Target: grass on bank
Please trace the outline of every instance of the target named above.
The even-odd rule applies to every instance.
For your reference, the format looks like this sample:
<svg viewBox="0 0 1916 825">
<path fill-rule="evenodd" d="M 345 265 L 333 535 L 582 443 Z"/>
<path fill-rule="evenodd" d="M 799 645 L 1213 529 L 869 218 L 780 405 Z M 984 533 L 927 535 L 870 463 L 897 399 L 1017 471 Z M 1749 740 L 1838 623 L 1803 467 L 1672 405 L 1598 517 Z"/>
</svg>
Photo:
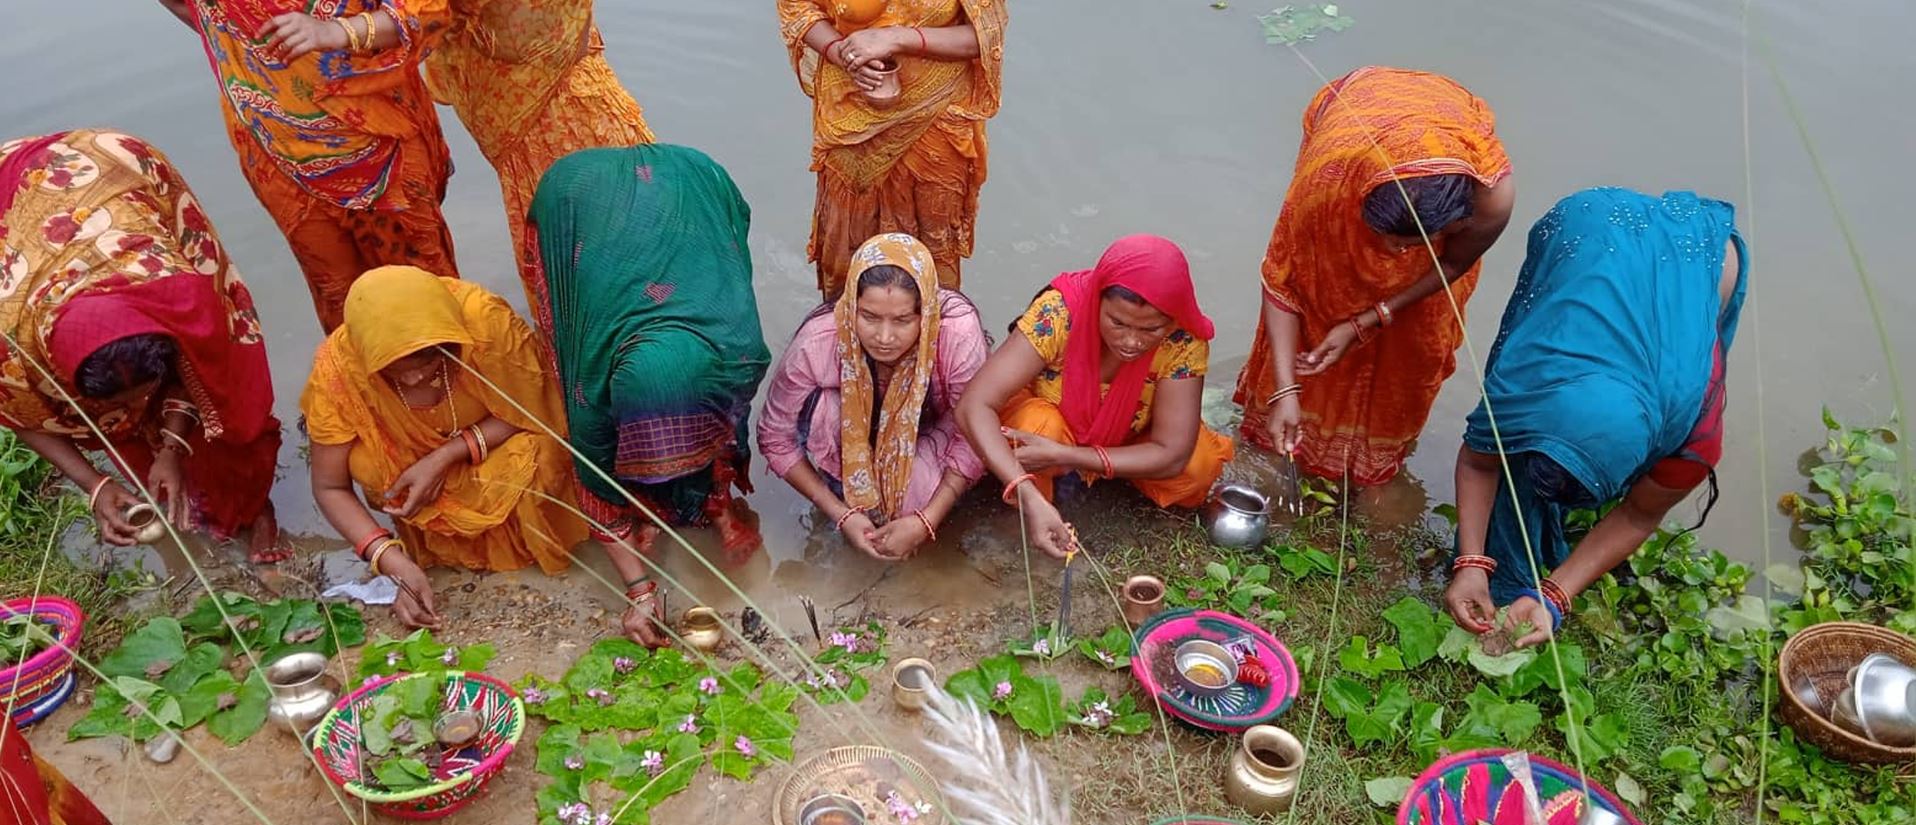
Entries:
<svg viewBox="0 0 1916 825">
<path fill-rule="evenodd" d="M 123 606 L 132 583 L 128 572 L 80 567 L 62 550 L 61 541 L 68 531 L 88 518 L 85 499 L 63 483 L 62 478 L 11 432 L 0 429 L 0 601 L 40 594 L 59 595 L 77 602 L 88 617 L 80 652 L 89 658 L 116 645 L 131 618 Z"/>
</svg>

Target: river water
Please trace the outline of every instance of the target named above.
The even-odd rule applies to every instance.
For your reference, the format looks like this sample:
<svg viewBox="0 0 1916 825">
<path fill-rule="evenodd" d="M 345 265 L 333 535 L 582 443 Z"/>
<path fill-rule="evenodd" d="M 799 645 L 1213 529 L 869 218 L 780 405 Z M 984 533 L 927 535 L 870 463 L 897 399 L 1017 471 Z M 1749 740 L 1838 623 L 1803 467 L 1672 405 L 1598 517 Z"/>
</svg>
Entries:
<svg viewBox="0 0 1916 825">
<path fill-rule="evenodd" d="M 1469 308 L 1471 352 L 1441 397 L 1407 479 L 1387 490 L 1387 511 L 1405 514 L 1449 499 L 1451 465 L 1463 416 L 1475 402 L 1475 360 L 1487 352 L 1531 222 L 1565 193 L 1601 183 L 1656 191 L 1686 187 L 1737 202 L 1754 250 L 1753 298 L 1735 354 L 1723 498 L 1704 535 L 1741 558 L 1760 558 L 1763 530 L 1783 527 L 1768 501 L 1797 484 L 1801 450 L 1820 440 L 1819 405 L 1857 422 L 1882 422 L 1893 410 L 1886 361 L 1836 217 L 1812 167 L 1810 146 L 1824 163 L 1904 363 L 1916 358 L 1916 281 L 1894 248 L 1906 231 L 1911 174 L 1906 158 L 1916 110 L 1906 105 L 1916 64 L 1905 40 L 1916 14 L 1903 0 L 1753 3 L 1746 40 L 1742 2 L 1351 0 L 1341 8 L 1357 25 L 1292 51 L 1265 43 L 1249 0 L 1218 10 L 1204 0 L 1051 0 L 1013 3 L 1002 113 L 991 123 L 991 172 L 965 286 L 1000 331 L 1039 284 L 1060 270 L 1087 267 L 1111 238 L 1141 230 L 1172 236 L 1190 253 L 1204 305 L 1218 323 L 1213 384 L 1227 387 L 1249 344 L 1257 306 L 1257 269 L 1293 165 L 1302 107 L 1326 77 L 1374 62 L 1450 74 L 1491 103 L 1516 170 L 1519 197 L 1511 230 L 1487 257 L 1482 286 Z M 281 417 L 291 424 L 319 331 L 287 247 L 242 180 L 222 130 L 215 89 L 197 40 L 154 2 L 70 0 L 56 4 L 13 2 L 0 15 L 0 131 L 8 137 L 82 126 L 109 126 L 149 138 L 183 169 L 252 287 L 266 322 Z M 769 0 L 672 3 L 605 0 L 599 10 L 610 59 L 661 139 L 700 147 L 727 165 L 755 209 L 751 243 L 765 335 L 776 353 L 817 297 L 803 253 L 814 187 L 808 170 L 809 108 L 790 71 Z M 446 206 L 464 275 L 520 302 L 494 175 L 449 110 L 442 117 L 458 163 Z M 759 468 L 758 510 L 775 565 L 820 557 L 800 499 Z M 312 505 L 292 432 L 276 499 L 289 529 L 329 534 Z M 1780 98 L 1775 75 L 1786 81 L 1810 133 L 1807 145 Z M 1011 521 L 988 517 L 975 540 L 1017 540 Z"/>
</svg>

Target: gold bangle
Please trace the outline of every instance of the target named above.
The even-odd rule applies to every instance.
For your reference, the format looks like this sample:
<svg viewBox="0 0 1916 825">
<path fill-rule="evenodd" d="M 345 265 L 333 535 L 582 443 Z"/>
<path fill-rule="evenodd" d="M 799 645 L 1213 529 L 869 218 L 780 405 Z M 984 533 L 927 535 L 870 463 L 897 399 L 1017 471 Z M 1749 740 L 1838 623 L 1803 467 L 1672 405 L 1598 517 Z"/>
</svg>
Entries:
<svg viewBox="0 0 1916 825">
<path fill-rule="evenodd" d="M 483 462 L 489 455 L 489 446 L 483 428 L 476 424 L 470 428 L 477 441 L 479 448 L 479 453 L 480 461 Z"/>
<path fill-rule="evenodd" d="M 361 51 L 372 51 L 375 45 L 376 27 L 372 12 L 366 10 L 358 16 L 364 20 L 366 26 Z"/>
<path fill-rule="evenodd" d="M 386 575 L 379 570 L 379 561 L 384 553 L 396 546 L 404 550 L 403 542 L 395 538 L 388 538 L 379 545 L 369 556 L 368 565 L 370 571 L 375 575 Z"/>
</svg>

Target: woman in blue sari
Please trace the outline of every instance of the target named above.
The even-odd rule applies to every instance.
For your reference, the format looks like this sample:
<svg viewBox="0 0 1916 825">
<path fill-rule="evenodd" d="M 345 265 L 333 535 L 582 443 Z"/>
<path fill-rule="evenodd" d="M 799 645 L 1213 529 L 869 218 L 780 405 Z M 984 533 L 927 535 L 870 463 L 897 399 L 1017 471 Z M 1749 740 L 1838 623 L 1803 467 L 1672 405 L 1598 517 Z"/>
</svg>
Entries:
<svg viewBox="0 0 1916 825">
<path fill-rule="evenodd" d="M 1504 626 L 1535 628 L 1516 642 L 1527 647 L 1549 639 L 1576 595 L 1630 556 L 1657 529 L 1671 508 L 1707 482 L 1709 503 L 1715 501 L 1715 463 L 1722 453 L 1723 365 L 1733 339 L 1747 283 L 1747 254 L 1730 204 L 1679 191 L 1656 197 L 1618 188 L 1579 191 L 1561 201 L 1531 229 L 1526 259 L 1487 366 L 1483 401 L 1469 417 L 1457 467 L 1458 551 L 1445 603 L 1460 625 L 1480 635 L 1493 629 L 1496 606 L 1509 605 Z M 1620 501 L 1573 549 L 1565 537 L 1564 516 L 1573 508 L 1593 508 L 1613 500 Z"/>
</svg>

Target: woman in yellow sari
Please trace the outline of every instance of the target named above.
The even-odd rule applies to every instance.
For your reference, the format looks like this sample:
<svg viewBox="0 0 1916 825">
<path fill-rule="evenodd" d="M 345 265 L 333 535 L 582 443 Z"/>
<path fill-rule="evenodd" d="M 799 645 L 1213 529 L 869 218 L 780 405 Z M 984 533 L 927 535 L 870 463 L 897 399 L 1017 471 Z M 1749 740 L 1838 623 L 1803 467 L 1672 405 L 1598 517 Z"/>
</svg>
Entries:
<svg viewBox="0 0 1916 825">
<path fill-rule="evenodd" d="M 383 267 L 359 277 L 346 298 L 344 325 L 321 344 L 301 403 L 312 444 L 312 482 L 319 510 L 375 570 L 402 584 L 394 613 L 409 626 L 438 626 L 439 619 L 423 566 L 452 565 L 489 570 L 519 569 L 534 564 L 551 574 L 569 566 L 572 547 L 586 537 L 585 524 L 565 511 L 574 503 L 568 453 L 547 429 L 564 433 L 565 420 L 556 387 L 546 372 L 532 331 L 503 300 L 480 287 L 408 267 Z M 398 538 L 375 522 L 368 501 L 394 519 Z M 353 493 L 354 482 L 365 490 L 365 501 Z"/>
<path fill-rule="evenodd" d="M 536 264 L 538 245 L 527 229 L 527 214 L 540 179 L 553 162 L 577 150 L 600 147 L 623 147 L 654 142 L 638 103 L 622 85 L 604 56 L 605 45 L 593 20 L 593 0 L 430 0 L 408 4 L 403 14 L 421 19 L 421 30 L 440 32 L 430 40 L 425 66 L 428 85 L 438 101 L 452 106 L 499 177 L 515 257 L 535 323 L 549 342 L 552 329 L 544 274 Z"/>
<path fill-rule="evenodd" d="M 1005 0 L 886 0 L 880 13 L 862 27 L 849 21 L 852 12 L 840 12 L 836 21 L 817 0 L 777 0 L 782 31 L 803 91 L 815 101 L 812 169 L 818 173 L 817 197 L 808 255 L 817 265 L 820 290 L 828 302 L 837 298 L 854 253 L 869 237 L 894 231 L 915 236 L 932 251 L 942 287 L 960 288 L 960 261 L 971 254 L 979 191 L 986 177 L 986 120 L 996 114 L 1000 103 Z"/>
</svg>

